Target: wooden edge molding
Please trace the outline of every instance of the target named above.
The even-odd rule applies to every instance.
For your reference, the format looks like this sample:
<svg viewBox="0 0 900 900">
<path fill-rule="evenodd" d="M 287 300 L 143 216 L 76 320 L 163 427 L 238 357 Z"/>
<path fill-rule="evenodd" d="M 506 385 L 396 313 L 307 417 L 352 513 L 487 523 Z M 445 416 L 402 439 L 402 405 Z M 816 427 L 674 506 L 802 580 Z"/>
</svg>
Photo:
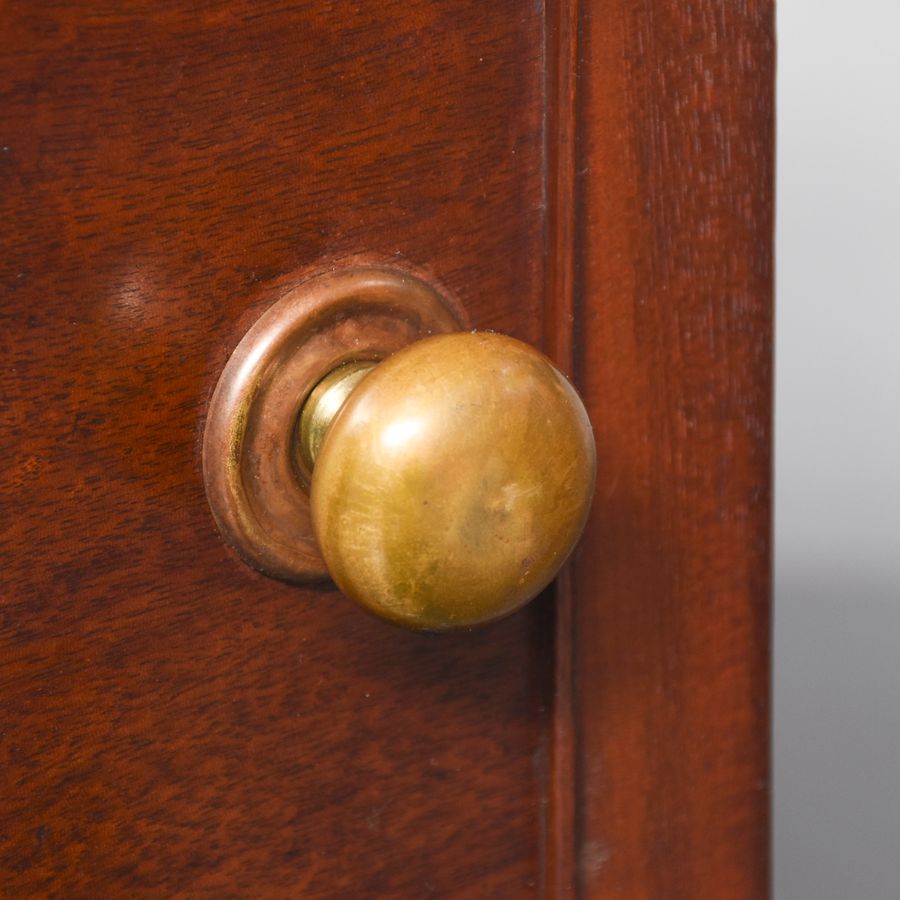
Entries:
<svg viewBox="0 0 900 900">
<path fill-rule="evenodd" d="M 771 0 L 714 9 L 700 0 L 638 4 L 617 0 L 588 6 L 575 0 L 553 0 L 547 5 L 546 109 L 547 268 L 543 331 L 546 352 L 575 382 L 592 417 L 598 448 L 597 492 L 585 539 L 556 585 L 554 682 L 549 725 L 545 879 L 547 897 L 764 898 L 769 892 L 769 740 L 774 12 Z"/>
</svg>

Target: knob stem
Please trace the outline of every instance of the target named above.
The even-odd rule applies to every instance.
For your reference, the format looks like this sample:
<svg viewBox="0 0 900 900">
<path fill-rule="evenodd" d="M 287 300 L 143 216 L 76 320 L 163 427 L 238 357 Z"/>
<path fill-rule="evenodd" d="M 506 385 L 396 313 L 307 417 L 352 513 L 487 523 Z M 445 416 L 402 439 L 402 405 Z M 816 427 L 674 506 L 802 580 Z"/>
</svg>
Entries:
<svg viewBox="0 0 900 900">
<path fill-rule="evenodd" d="M 299 417 L 297 433 L 297 450 L 302 473 L 308 480 L 311 476 L 319 450 L 332 422 L 352 392 L 377 363 L 370 361 L 351 361 L 334 369 L 318 382 L 305 401 Z"/>
</svg>

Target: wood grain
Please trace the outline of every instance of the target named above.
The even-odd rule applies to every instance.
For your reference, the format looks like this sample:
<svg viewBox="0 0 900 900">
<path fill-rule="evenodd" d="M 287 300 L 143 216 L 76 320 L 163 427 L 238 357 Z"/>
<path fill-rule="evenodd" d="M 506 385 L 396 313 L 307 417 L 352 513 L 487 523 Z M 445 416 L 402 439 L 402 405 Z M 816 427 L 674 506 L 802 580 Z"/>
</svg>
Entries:
<svg viewBox="0 0 900 900">
<path fill-rule="evenodd" d="M 723 4 L 699 0 L 637 3 L 607 0 L 581 5 L 579 49 L 576 264 L 577 374 L 593 419 L 598 446 L 598 490 L 588 531 L 574 566 L 573 665 L 579 738 L 577 768 L 577 849 L 579 894 L 599 898 L 762 898 L 768 894 L 768 735 L 773 98 L 773 7 L 768 0 Z"/>
<path fill-rule="evenodd" d="M 547 619 L 540 606 L 477 634 L 439 638 L 408 635 L 367 617 L 332 590 L 302 590 L 255 574 L 223 545 L 206 505 L 198 462 L 205 401 L 238 336 L 292 274 L 364 259 L 423 271 L 461 300 L 476 324 L 538 342 L 543 284 L 543 18 L 539 7 L 513 2 L 385 0 L 376 4 L 259 2 L 136 2 L 94 5 L 20 0 L 0 10 L 2 284 L 2 600 L 0 604 L 0 895 L 14 897 L 516 897 L 539 890 Z"/>
<path fill-rule="evenodd" d="M 549 1 L 383 0 L 377 4 L 228 0 L 86 4 L 13 0 L 0 9 L 0 291 L 0 459 L 0 897 L 487 897 L 758 898 L 767 895 L 768 614 L 771 345 L 772 12 L 769 0 Z M 304 275 L 356 262 L 399 265 L 428 278 L 462 303 L 474 322 L 542 345 L 582 387 L 599 443 L 599 484 L 589 531 L 551 607 L 545 602 L 478 633 L 437 638 L 403 633 L 364 615 L 332 589 L 301 590 L 254 573 L 222 544 L 203 496 L 199 445 L 207 399 L 230 351 L 261 310 Z"/>
</svg>

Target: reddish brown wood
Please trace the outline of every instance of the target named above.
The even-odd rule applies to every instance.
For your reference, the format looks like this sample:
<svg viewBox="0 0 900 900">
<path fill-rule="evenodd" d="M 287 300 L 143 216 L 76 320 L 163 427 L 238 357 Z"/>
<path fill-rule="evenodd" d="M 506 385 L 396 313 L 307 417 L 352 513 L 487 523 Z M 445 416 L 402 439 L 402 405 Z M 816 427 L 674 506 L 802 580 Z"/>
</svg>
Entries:
<svg viewBox="0 0 900 900">
<path fill-rule="evenodd" d="M 15 1 L 0 10 L 0 204 L 4 225 L 0 258 L 0 452 L 0 896 L 156 896 L 764 897 L 767 889 L 767 741 L 772 17 L 768 0 L 721 6 L 706 0 L 536 4 L 471 0 L 386 0 L 370 5 L 237 0 L 88 5 Z M 460 299 L 475 324 L 542 344 L 582 385 L 597 433 L 601 476 L 590 528 L 552 609 L 545 603 L 477 634 L 435 638 L 406 634 L 365 616 L 332 590 L 301 590 L 254 573 L 222 544 L 203 496 L 199 453 L 206 399 L 238 338 L 295 273 L 358 262 L 408 266 Z"/>
<path fill-rule="evenodd" d="M 593 419 L 598 445 L 599 484 L 588 532 L 575 563 L 573 663 L 579 728 L 577 854 L 580 895 L 601 898 L 761 898 L 768 893 L 768 684 L 770 484 L 773 8 L 768 0 L 720 4 L 697 0 L 644 3 L 610 0 L 581 6 L 577 233 L 578 375 Z"/>
<path fill-rule="evenodd" d="M 477 634 L 439 638 L 410 635 L 369 618 L 333 591 L 300 589 L 257 575 L 224 546 L 206 505 L 198 460 L 204 405 L 228 353 L 284 274 L 356 259 L 410 265 L 459 296 L 475 323 L 538 342 L 543 284 L 543 17 L 537 5 L 475 0 L 385 0 L 372 4 L 265 2 L 83 4 L 19 1 L 0 11 L 2 278 L 2 603 L 0 607 L 0 895 L 19 897 L 527 896 L 539 890 L 547 611 L 538 607 Z"/>
</svg>

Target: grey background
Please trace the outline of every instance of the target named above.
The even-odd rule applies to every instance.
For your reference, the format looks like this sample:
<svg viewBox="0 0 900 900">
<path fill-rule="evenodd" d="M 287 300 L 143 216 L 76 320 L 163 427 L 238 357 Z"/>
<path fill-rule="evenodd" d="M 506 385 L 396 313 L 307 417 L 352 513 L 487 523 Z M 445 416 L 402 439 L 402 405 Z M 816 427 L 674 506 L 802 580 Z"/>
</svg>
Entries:
<svg viewBox="0 0 900 900">
<path fill-rule="evenodd" d="M 776 585 L 774 656 L 774 867 L 776 900 L 900 900 L 900 89 L 900 3 L 883 0 L 782 0 L 778 12 L 779 41 L 776 368 Z"/>
</svg>

